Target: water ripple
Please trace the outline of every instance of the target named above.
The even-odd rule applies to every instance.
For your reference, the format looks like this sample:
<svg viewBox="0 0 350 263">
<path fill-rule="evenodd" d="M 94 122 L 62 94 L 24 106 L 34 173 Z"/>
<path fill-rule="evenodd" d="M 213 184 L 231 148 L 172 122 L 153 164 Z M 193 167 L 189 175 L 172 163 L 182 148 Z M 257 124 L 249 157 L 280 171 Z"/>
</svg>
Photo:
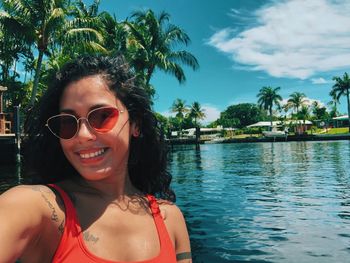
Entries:
<svg viewBox="0 0 350 263">
<path fill-rule="evenodd" d="M 246 144 L 221 144 L 201 145 L 199 150 L 191 146 L 174 148 L 171 153 L 171 171 L 174 177 L 173 186 L 176 191 L 179 205 L 183 211 L 188 224 L 195 262 L 217 263 L 222 262 L 347 262 L 350 255 L 350 178 L 350 143 L 346 141 L 329 142 L 250 143 Z"/>
</svg>

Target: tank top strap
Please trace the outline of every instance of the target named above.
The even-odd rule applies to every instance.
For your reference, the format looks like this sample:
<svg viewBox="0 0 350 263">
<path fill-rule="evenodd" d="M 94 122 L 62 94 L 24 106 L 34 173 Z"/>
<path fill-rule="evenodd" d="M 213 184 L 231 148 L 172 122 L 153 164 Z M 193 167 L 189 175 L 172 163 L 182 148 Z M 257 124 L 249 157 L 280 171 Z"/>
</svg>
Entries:
<svg viewBox="0 0 350 263">
<path fill-rule="evenodd" d="M 159 206 L 156 199 L 153 195 L 146 195 L 147 200 L 148 198 L 150 208 L 155 222 L 160 240 L 161 246 L 161 257 L 163 258 L 167 258 L 167 261 L 163 261 L 166 262 L 172 262 L 176 259 L 174 247 L 168 232 L 162 216 L 161 213 Z M 168 260 L 171 259 L 173 260 Z"/>
<path fill-rule="evenodd" d="M 64 230 L 62 238 L 63 239 L 67 236 L 78 236 L 79 232 L 78 230 L 79 228 L 78 221 L 75 208 L 69 196 L 62 188 L 55 184 L 48 184 L 49 187 L 52 188 L 57 191 L 57 192 L 63 201 L 65 208 L 65 223 Z M 69 231 L 70 233 L 67 232 Z"/>
<path fill-rule="evenodd" d="M 153 216 L 160 215 L 160 211 L 159 206 L 156 199 L 153 195 L 148 195 L 150 194 L 146 195 L 147 200 L 148 198 L 150 208 L 152 212 L 152 214 Z"/>
</svg>

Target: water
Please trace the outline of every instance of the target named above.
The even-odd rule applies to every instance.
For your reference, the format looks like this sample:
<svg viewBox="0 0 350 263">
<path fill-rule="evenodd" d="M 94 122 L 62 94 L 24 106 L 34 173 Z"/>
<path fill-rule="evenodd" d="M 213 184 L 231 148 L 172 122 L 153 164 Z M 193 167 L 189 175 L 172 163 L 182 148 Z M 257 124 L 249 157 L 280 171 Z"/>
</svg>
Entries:
<svg viewBox="0 0 350 263">
<path fill-rule="evenodd" d="M 333 142 L 299 142 L 201 145 L 199 150 L 192 146 L 177 146 L 171 152 L 170 168 L 173 175 L 173 187 L 177 194 L 177 203 L 184 213 L 190 233 L 194 263 L 255 262 L 350 262 L 350 141 L 335 141 Z M 0 192 L 22 180 L 20 176 L 16 176 L 20 170 L 15 167 L 0 167 Z"/>
<path fill-rule="evenodd" d="M 200 151 L 191 146 L 175 148 L 172 152 L 171 170 L 174 176 L 174 186 L 178 199 L 178 204 L 183 210 L 189 227 L 194 257 L 194 262 L 222 263 L 231 262 L 350 262 L 350 141 L 338 141 L 336 142 L 303 142 L 200 145 Z"/>
<path fill-rule="evenodd" d="M 22 178 L 21 171 L 21 167 L 18 163 L 18 165 L 12 165 L 0 164 L 0 194 L 11 187 L 25 182 L 27 181 Z"/>
</svg>

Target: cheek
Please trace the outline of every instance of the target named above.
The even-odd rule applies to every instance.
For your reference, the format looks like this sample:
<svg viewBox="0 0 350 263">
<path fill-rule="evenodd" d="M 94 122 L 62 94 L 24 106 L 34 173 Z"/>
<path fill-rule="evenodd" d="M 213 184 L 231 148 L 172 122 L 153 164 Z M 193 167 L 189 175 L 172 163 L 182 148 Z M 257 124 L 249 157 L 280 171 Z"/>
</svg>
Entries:
<svg viewBox="0 0 350 263">
<path fill-rule="evenodd" d="M 68 155 L 69 151 L 68 152 L 69 148 L 69 144 L 68 143 L 61 140 L 60 141 L 61 148 L 63 152 L 67 159 L 71 159 L 69 157 L 69 153 Z"/>
</svg>

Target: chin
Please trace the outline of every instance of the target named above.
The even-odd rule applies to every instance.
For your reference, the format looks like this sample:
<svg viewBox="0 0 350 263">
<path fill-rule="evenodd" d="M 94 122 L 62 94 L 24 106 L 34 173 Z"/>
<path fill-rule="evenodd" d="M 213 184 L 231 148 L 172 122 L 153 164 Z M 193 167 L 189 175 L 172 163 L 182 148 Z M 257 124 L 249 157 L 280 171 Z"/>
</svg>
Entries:
<svg viewBox="0 0 350 263">
<path fill-rule="evenodd" d="M 87 171 L 84 169 L 78 170 L 82 178 L 89 181 L 95 181 L 102 180 L 109 177 L 111 174 L 111 168 L 102 168 L 91 171 Z"/>
</svg>

